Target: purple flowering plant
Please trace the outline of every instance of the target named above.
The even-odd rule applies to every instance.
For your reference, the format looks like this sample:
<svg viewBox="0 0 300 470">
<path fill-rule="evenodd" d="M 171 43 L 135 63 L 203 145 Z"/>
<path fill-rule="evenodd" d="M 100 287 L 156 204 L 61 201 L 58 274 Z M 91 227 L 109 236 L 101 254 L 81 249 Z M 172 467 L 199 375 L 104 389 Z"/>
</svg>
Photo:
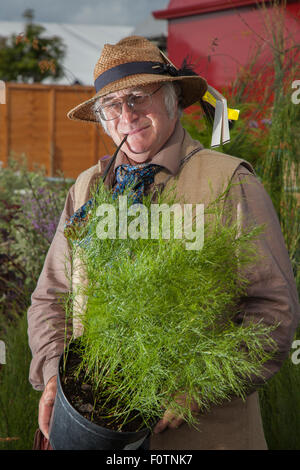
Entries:
<svg viewBox="0 0 300 470">
<path fill-rule="evenodd" d="M 11 159 L 8 166 L 0 170 L 0 209 L 1 213 L 0 226 L 0 308 L 8 312 L 12 305 L 22 308 L 27 307 L 31 293 L 35 286 L 42 268 L 45 257 L 56 230 L 65 199 L 70 183 L 63 178 L 47 179 L 44 172 L 40 169 L 29 171 L 26 163 Z"/>
<path fill-rule="evenodd" d="M 35 192 L 26 194 L 21 201 L 21 207 L 23 211 L 23 214 L 31 225 L 35 232 L 45 240 L 45 242 L 51 243 L 55 233 L 59 220 L 61 209 L 57 196 L 50 188 L 43 187 L 39 187 Z"/>
</svg>

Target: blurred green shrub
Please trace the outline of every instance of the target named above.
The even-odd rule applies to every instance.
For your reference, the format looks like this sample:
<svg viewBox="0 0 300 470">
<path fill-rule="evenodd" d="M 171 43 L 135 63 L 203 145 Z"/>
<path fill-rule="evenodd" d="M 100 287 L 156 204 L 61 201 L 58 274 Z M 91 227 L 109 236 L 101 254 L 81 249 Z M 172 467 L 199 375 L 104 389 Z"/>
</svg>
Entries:
<svg viewBox="0 0 300 470">
<path fill-rule="evenodd" d="M 7 167 L 0 170 L 0 209 L 1 213 L 0 224 L 0 312 L 4 313 L 9 317 L 9 310 L 15 305 L 20 307 L 22 311 L 28 304 L 30 296 L 37 282 L 48 249 L 55 232 L 64 203 L 66 195 L 72 181 L 68 181 L 63 178 L 51 179 L 46 178 L 44 172 L 40 169 L 29 171 L 25 160 L 10 159 Z"/>
</svg>

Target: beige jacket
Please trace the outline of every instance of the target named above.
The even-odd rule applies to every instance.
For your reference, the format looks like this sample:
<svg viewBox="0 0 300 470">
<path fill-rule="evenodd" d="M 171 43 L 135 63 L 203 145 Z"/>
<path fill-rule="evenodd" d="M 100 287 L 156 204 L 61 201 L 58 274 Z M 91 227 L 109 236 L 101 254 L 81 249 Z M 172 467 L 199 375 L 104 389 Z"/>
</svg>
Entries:
<svg viewBox="0 0 300 470">
<path fill-rule="evenodd" d="M 229 182 L 233 183 L 226 201 L 227 205 L 236 209 L 244 223 L 254 222 L 267 225 L 258 247 L 264 258 L 264 262 L 257 266 L 257 271 L 252 273 L 248 290 L 248 296 L 243 301 L 243 321 L 250 321 L 262 319 L 268 324 L 281 322 L 273 335 L 278 347 L 277 357 L 268 363 L 264 379 L 266 380 L 278 371 L 283 361 L 288 355 L 300 315 L 299 301 L 290 262 L 277 217 L 269 197 L 248 163 L 233 157 L 203 149 L 199 142 L 193 140 L 178 124 L 174 133 L 164 147 L 154 158 L 152 162 L 163 165 L 166 169 L 156 175 L 154 186 L 162 190 L 167 189 L 176 183 L 176 190 L 179 198 L 184 198 L 185 203 L 202 203 L 206 204 L 221 192 Z M 57 363 L 64 346 L 64 337 L 65 323 L 63 311 L 57 299 L 62 294 L 68 291 L 70 285 L 65 273 L 68 253 L 68 245 L 63 233 L 64 222 L 89 198 L 89 186 L 102 174 L 107 163 L 105 159 L 79 176 L 74 186 L 70 189 L 57 231 L 50 248 L 36 288 L 32 296 L 32 304 L 28 312 L 28 326 L 29 342 L 33 356 L 30 371 L 30 381 L 35 389 L 41 390 L 50 378 L 57 373 Z M 151 437 L 151 449 L 262 449 L 266 448 L 261 422 L 257 392 L 251 393 L 263 380 L 254 376 L 252 383 L 249 387 L 249 396 L 245 402 L 238 398 L 217 407 L 213 407 L 211 411 L 200 416 L 198 431 L 184 424 L 177 430 L 169 430 Z M 110 170 L 105 184 L 109 187 L 114 183 L 114 169 Z M 126 160 L 126 156 L 120 153 L 114 168 Z M 182 159 L 192 154 L 182 166 Z"/>
</svg>

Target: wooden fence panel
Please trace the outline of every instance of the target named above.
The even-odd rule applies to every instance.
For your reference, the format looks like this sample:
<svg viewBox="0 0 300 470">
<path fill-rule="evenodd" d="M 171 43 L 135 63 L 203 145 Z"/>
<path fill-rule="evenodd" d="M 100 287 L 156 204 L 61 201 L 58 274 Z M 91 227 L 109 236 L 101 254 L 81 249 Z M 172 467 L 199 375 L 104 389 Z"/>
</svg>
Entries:
<svg viewBox="0 0 300 470">
<path fill-rule="evenodd" d="M 67 177 L 76 178 L 80 172 L 97 162 L 104 155 L 114 152 L 115 146 L 110 138 L 105 133 L 99 124 L 72 121 L 67 118 L 67 112 L 79 103 L 93 96 L 94 92 L 93 87 L 48 85 L 34 84 L 30 85 L 7 83 L 6 104 L 0 106 L 0 159 L 5 166 L 9 156 L 25 154 L 30 168 L 37 164 L 43 166 L 50 177 L 62 172 Z"/>
</svg>

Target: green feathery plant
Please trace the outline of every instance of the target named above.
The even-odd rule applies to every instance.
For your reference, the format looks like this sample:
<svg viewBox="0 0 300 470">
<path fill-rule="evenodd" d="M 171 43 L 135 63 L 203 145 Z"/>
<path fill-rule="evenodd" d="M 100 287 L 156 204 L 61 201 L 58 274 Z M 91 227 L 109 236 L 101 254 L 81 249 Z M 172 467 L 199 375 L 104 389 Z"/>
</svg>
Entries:
<svg viewBox="0 0 300 470">
<path fill-rule="evenodd" d="M 96 209 L 103 204 L 110 204 L 116 212 L 117 228 L 119 220 L 118 200 L 113 201 L 110 194 L 101 185 L 94 195 L 94 203 L 87 223 L 73 247 L 75 255 L 80 257 L 88 281 L 75 293 L 70 294 L 68 305 L 77 293 L 86 297 L 86 309 L 82 313 L 83 335 L 76 339 L 77 351 L 81 358 L 81 363 L 77 370 L 77 377 L 83 373 L 87 382 L 93 386 L 95 405 L 104 406 L 114 402 L 113 408 L 103 416 L 109 421 L 120 420 L 119 429 L 122 430 L 128 416 L 133 413 L 141 416 L 145 425 L 150 426 L 153 419 L 161 416 L 166 408 L 175 409 L 189 424 L 195 424 L 195 418 L 190 409 L 190 403 L 194 399 L 202 411 L 235 395 L 245 398 L 252 376 L 262 375 L 263 365 L 271 356 L 270 351 L 275 348 L 270 333 L 276 326 L 266 327 L 263 322 L 239 324 L 234 322 L 239 297 L 244 294 L 247 286 L 245 268 L 249 269 L 256 259 L 255 241 L 262 231 L 260 226 L 244 232 L 237 223 L 225 223 L 221 207 L 224 195 L 206 210 L 203 248 L 199 250 L 187 250 L 185 244 L 186 240 L 173 237 L 164 240 L 161 228 L 157 239 L 145 238 L 114 238 L 98 239 L 97 228 L 100 220 Z M 169 195 L 160 194 L 157 204 L 172 203 Z M 188 396 L 185 404 L 178 403 L 177 396 L 184 393 Z M 151 206 L 150 197 L 145 197 L 143 203 L 150 214 Z"/>
</svg>

